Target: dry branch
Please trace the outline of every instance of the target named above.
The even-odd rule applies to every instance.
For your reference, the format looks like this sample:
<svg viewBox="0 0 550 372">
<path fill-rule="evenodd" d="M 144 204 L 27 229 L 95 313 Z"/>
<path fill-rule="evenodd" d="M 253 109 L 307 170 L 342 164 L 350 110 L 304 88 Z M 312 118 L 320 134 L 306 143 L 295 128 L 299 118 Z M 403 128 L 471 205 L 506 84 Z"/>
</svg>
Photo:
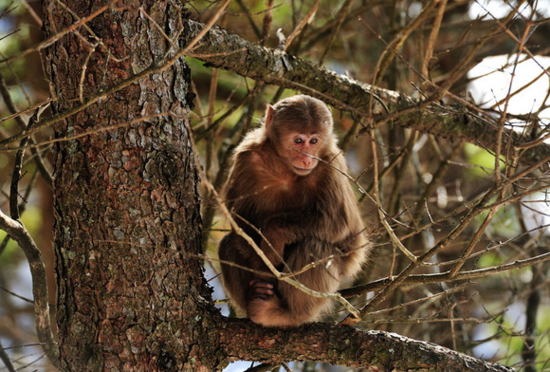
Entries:
<svg viewBox="0 0 550 372">
<path fill-rule="evenodd" d="M 423 102 L 400 93 L 353 80 L 279 50 L 270 49 L 250 42 L 219 28 L 189 20 L 184 23 L 186 47 L 178 51 L 174 57 L 167 59 L 165 63 L 155 65 L 106 89 L 96 96 L 90 97 L 83 103 L 69 110 L 38 122 L 34 129 L 24 131 L 0 142 L 0 150 L 8 150 L 10 145 L 46 126 L 51 125 L 83 110 L 95 103 L 102 97 L 114 93 L 152 73 L 161 71 L 167 68 L 183 55 L 189 54 L 211 66 L 233 71 L 245 77 L 299 91 L 316 97 L 336 107 L 371 125 L 380 125 L 391 121 L 400 125 L 437 136 L 461 139 L 494 151 L 499 137 L 499 120 L 485 114 L 474 106 L 463 102 L 452 104 L 443 104 L 431 102 Z M 514 149 L 522 152 L 522 164 L 531 165 L 550 157 L 550 145 L 535 140 L 508 129 L 503 129 L 501 145 L 511 143 Z M 371 99 L 376 103 L 370 110 Z"/>
<path fill-rule="evenodd" d="M 250 42 L 219 28 L 212 28 L 205 35 L 193 51 L 193 56 L 211 66 L 235 72 L 245 77 L 299 91 L 316 97 L 332 105 L 338 109 L 349 112 L 357 118 L 374 122 L 375 125 L 392 121 L 406 127 L 441 137 L 449 137 L 463 140 L 494 151 L 497 147 L 497 140 L 499 132 L 498 120 L 484 113 L 474 106 L 462 101 L 451 104 L 423 102 L 400 93 L 353 80 L 279 50 L 270 49 Z M 524 150 L 521 160 L 524 164 L 530 165 L 550 156 L 550 144 L 539 143 Z M 513 147 L 520 148 L 528 144 L 533 145 L 532 139 L 506 128 L 502 132 L 502 146 L 511 143 Z M 191 39 L 203 29 L 203 24 L 189 20 L 186 25 L 189 29 L 185 34 L 187 39 Z M 369 110 L 369 100 L 374 97 L 375 105 L 373 111 Z"/>
<path fill-rule="evenodd" d="M 51 330 L 49 313 L 48 294 L 46 279 L 46 275 L 44 263 L 41 257 L 41 253 L 34 241 L 25 228 L 21 223 L 8 217 L 0 209 L 0 229 L 6 232 L 11 238 L 17 242 L 24 252 L 29 262 L 33 285 L 33 290 L 36 319 L 36 326 L 38 337 L 46 354 L 54 366 L 59 366 L 59 351 Z"/>
<path fill-rule="evenodd" d="M 514 371 L 509 367 L 491 363 L 430 343 L 410 339 L 393 333 L 316 323 L 300 327 L 299 330 L 282 330 L 278 328 L 262 328 L 262 332 L 256 331 L 259 326 L 243 320 L 230 319 L 220 331 L 220 340 L 230 357 L 236 360 L 249 360 L 253 355 L 255 360 L 275 365 L 289 360 L 308 361 L 323 361 L 336 365 L 342 365 L 382 372 L 387 371 L 397 372 L 404 371 L 435 371 L 458 372 L 462 371 L 479 372 Z"/>
<path fill-rule="evenodd" d="M 433 283 L 452 282 L 477 279 L 495 275 L 509 271 L 518 269 L 550 261 L 550 253 L 545 253 L 523 260 L 517 260 L 513 262 L 493 267 L 462 271 L 453 276 L 451 271 L 439 273 L 432 273 L 424 274 L 410 275 L 399 285 L 417 285 Z M 384 288 L 391 283 L 391 278 L 387 277 L 366 284 L 347 289 L 341 290 L 340 294 L 345 297 L 351 297 L 371 291 L 378 290 Z"/>
</svg>

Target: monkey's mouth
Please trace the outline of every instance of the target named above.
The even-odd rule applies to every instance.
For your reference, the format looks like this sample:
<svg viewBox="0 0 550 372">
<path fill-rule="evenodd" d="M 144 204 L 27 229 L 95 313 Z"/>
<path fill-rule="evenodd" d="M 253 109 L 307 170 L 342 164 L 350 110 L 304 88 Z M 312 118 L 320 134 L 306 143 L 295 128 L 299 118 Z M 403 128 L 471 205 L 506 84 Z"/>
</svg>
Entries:
<svg viewBox="0 0 550 372">
<path fill-rule="evenodd" d="M 304 176 L 309 174 L 314 169 L 312 168 L 301 168 L 294 166 L 293 165 L 294 171 L 297 175 Z"/>
</svg>

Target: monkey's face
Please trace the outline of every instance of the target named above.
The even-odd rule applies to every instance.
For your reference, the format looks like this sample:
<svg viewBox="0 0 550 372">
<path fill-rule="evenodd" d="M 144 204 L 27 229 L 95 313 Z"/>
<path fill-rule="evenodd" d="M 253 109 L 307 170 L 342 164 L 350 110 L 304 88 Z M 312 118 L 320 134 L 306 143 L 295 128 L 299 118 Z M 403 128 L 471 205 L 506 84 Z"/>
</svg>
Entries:
<svg viewBox="0 0 550 372">
<path fill-rule="evenodd" d="M 318 164 L 319 158 L 321 154 L 321 150 L 324 146 L 324 137 L 316 133 L 311 133 L 289 132 L 282 136 L 281 141 L 282 148 L 280 154 L 292 171 L 299 176 L 305 176 L 309 174 L 315 169 Z"/>
</svg>

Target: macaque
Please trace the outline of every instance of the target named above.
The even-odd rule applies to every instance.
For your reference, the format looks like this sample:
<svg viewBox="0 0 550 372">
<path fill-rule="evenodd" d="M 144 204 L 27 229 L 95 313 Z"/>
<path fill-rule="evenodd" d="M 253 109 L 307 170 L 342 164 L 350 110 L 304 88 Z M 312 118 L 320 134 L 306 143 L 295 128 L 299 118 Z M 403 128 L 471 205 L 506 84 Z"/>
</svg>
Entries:
<svg viewBox="0 0 550 372">
<path fill-rule="evenodd" d="M 238 224 L 256 243 L 275 267 L 283 273 L 300 272 L 291 277 L 311 289 L 325 293 L 335 292 L 345 277 L 353 277 L 359 272 L 367 254 L 368 246 L 364 225 L 352 187 L 344 174 L 347 170 L 344 157 L 336 142 L 331 113 L 327 106 L 319 100 L 305 95 L 297 95 L 268 106 L 263 125 L 247 134 L 234 153 L 234 164 L 223 191 L 226 204 Z M 238 314 L 247 315 L 253 322 L 266 326 L 296 326 L 316 319 L 331 306 L 331 301 L 314 297 L 282 281 L 276 280 L 260 257 L 242 237 L 232 230 L 220 241 L 219 250 L 224 288 Z M 250 268 L 255 271 L 244 270 L 228 263 Z M 313 267 L 299 271 L 314 262 Z"/>
</svg>

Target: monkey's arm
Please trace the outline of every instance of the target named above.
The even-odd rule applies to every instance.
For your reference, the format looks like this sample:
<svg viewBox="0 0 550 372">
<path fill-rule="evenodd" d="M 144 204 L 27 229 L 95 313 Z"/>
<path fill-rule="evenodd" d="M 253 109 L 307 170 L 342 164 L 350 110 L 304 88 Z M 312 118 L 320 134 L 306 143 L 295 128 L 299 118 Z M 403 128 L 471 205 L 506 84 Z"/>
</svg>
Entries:
<svg viewBox="0 0 550 372">
<path fill-rule="evenodd" d="M 292 211 L 286 211 L 271 215 L 263 222 L 262 231 L 267 236 L 280 236 L 279 240 L 283 240 L 286 245 L 305 238 L 315 238 L 322 241 L 333 243 L 337 243 L 347 240 L 352 236 L 356 235 L 364 230 L 364 224 L 351 186 L 343 182 L 340 187 L 330 190 L 319 191 L 315 198 L 310 201 L 304 208 Z"/>
<path fill-rule="evenodd" d="M 269 171 L 263 162 L 263 158 L 256 151 L 246 151 L 237 154 L 234 166 L 230 174 L 224 190 L 227 206 L 234 215 L 239 226 L 253 238 L 262 249 L 270 261 L 276 266 L 281 265 L 284 252 L 284 243 L 288 238 L 281 240 L 281 232 L 263 228 L 266 220 L 278 201 L 275 195 L 277 180 Z M 261 233 L 265 238 L 259 237 Z"/>
</svg>

